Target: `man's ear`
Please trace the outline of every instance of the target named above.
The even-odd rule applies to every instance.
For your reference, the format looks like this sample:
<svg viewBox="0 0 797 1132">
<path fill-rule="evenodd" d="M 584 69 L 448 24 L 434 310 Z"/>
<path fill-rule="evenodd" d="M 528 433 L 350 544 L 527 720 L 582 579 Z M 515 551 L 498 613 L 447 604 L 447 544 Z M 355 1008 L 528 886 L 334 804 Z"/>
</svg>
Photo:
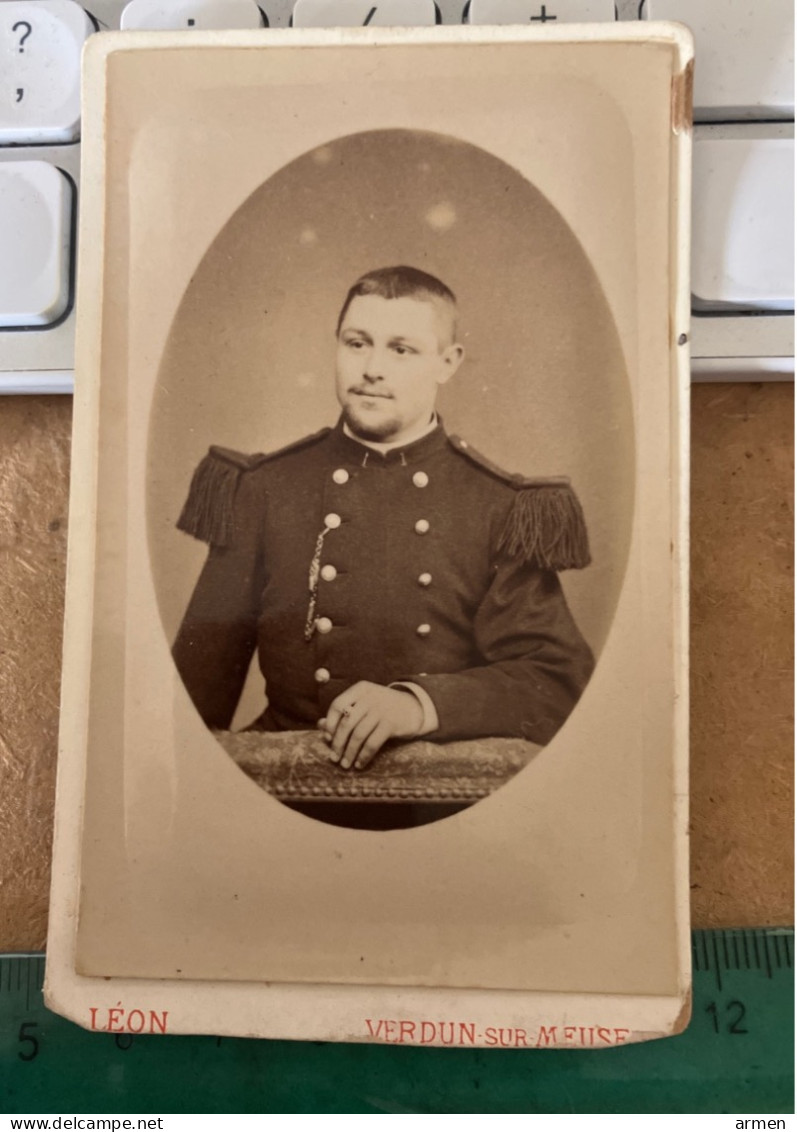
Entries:
<svg viewBox="0 0 797 1132">
<path fill-rule="evenodd" d="M 465 354 L 464 347 L 458 343 L 453 343 L 442 352 L 443 369 L 438 379 L 438 384 L 442 385 L 452 378 L 464 360 Z"/>
</svg>

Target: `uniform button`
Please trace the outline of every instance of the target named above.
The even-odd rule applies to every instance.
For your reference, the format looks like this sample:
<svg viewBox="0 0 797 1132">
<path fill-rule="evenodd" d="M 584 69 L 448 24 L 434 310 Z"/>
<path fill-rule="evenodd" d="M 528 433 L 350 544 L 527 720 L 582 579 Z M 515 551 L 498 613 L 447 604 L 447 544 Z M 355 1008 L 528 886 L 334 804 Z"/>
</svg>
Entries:
<svg viewBox="0 0 797 1132">
<path fill-rule="evenodd" d="M 326 564 L 321 569 L 320 573 L 323 580 L 328 581 L 336 580 L 335 579 L 337 575 L 337 570 L 334 565 Z"/>
<path fill-rule="evenodd" d="M 341 517 L 335 513 L 330 513 L 324 517 L 324 522 L 325 526 L 330 529 L 337 529 L 341 524 Z"/>
<path fill-rule="evenodd" d="M 331 679 L 331 675 L 328 669 L 324 668 L 320 668 L 315 671 L 314 676 L 316 683 L 321 684 L 325 684 Z"/>
<path fill-rule="evenodd" d="M 432 574 L 425 572 L 418 577 L 418 581 L 420 585 L 426 587 L 430 585 L 432 581 Z"/>
<path fill-rule="evenodd" d="M 427 486 L 429 482 L 429 478 L 427 474 L 421 470 L 413 474 L 412 479 L 414 485 L 419 488 L 423 488 Z"/>
<path fill-rule="evenodd" d="M 417 626 L 416 632 L 419 636 L 424 637 L 428 636 L 431 632 L 431 625 L 424 623 Z"/>
<path fill-rule="evenodd" d="M 340 468 L 334 471 L 332 475 L 333 480 L 336 484 L 341 485 L 345 484 L 349 479 L 349 473 L 346 469 Z"/>
<path fill-rule="evenodd" d="M 419 519 L 415 524 L 414 528 L 416 533 L 420 534 L 424 534 L 428 532 L 430 528 L 430 524 L 428 520 L 424 519 Z"/>
<path fill-rule="evenodd" d="M 327 617 L 319 617 L 316 621 L 316 627 L 319 632 L 323 634 L 329 633 L 333 627 L 332 621 Z"/>
</svg>

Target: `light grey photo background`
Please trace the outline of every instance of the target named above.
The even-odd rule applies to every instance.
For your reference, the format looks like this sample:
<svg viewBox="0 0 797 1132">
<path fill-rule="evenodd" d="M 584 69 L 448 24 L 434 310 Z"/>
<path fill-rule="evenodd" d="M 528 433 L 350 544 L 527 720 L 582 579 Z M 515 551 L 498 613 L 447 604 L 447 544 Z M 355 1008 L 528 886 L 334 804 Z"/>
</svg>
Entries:
<svg viewBox="0 0 797 1132">
<path fill-rule="evenodd" d="M 621 587 L 629 543 L 634 494 L 634 438 L 629 385 L 619 340 L 601 284 L 577 239 L 550 202 L 515 169 L 481 149 L 446 136 L 410 130 L 384 130 L 342 137 L 297 159 L 263 184 L 219 231 L 187 289 L 172 328 L 153 401 L 148 454 L 148 523 L 153 574 L 165 630 L 171 643 L 206 553 L 206 547 L 174 529 L 194 468 L 212 443 L 248 452 L 268 452 L 337 421 L 334 387 L 334 326 L 348 287 L 368 269 L 402 263 L 416 266 L 441 278 L 457 294 L 466 360 L 437 402 L 446 426 L 508 471 L 534 475 L 569 475 L 584 507 L 594 563 L 585 570 L 561 575 L 573 614 L 597 655 L 606 639 Z M 255 681 L 246 694 L 237 721 L 249 720 L 262 708 L 262 685 Z"/>
</svg>

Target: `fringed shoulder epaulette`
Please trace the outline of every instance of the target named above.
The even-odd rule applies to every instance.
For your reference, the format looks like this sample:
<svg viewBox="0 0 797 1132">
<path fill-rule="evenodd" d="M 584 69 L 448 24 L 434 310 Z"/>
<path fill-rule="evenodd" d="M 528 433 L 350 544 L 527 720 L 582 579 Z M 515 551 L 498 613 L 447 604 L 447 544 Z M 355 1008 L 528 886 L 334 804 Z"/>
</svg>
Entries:
<svg viewBox="0 0 797 1132">
<path fill-rule="evenodd" d="M 469 443 L 452 435 L 449 439 L 455 451 L 512 488 L 517 493 L 499 541 L 499 549 L 512 557 L 520 557 L 540 568 L 554 570 L 577 569 L 585 567 L 591 562 L 588 537 L 583 511 L 568 477 L 528 477 L 507 472 L 475 450 Z"/>
<path fill-rule="evenodd" d="M 309 445 L 327 436 L 331 429 L 325 429 L 270 453 L 249 455 L 213 445 L 199 464 L 193 475 L 187 499 L 176 524 L 178 529 L 213 546 L 226 547 L 231 539 L 235 497 L 241 476 L 287 453 Z"/>
</svg>

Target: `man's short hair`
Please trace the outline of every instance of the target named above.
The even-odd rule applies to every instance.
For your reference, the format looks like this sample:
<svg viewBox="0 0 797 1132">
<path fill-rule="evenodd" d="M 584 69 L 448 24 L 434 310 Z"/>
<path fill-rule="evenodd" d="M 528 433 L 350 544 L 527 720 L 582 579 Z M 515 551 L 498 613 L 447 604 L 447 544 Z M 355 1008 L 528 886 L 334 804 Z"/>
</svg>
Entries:
<svg viewBox="0 0 797 1132">
<path fill-rule="evenodd" d="M 339 333 L 350 304 L 358 296 L 374 295 L 387 300 L 409 297 L 438 304 L 443 303 L 450 316 L 452 328 L 452 341 L 456 334 L 456 296 L 450 288 L 435 276 L 410 266 L 400 265 L 372 270 L 360 277 L 349 290 L 339 315 L 335 333 Z"/>
</svg>

